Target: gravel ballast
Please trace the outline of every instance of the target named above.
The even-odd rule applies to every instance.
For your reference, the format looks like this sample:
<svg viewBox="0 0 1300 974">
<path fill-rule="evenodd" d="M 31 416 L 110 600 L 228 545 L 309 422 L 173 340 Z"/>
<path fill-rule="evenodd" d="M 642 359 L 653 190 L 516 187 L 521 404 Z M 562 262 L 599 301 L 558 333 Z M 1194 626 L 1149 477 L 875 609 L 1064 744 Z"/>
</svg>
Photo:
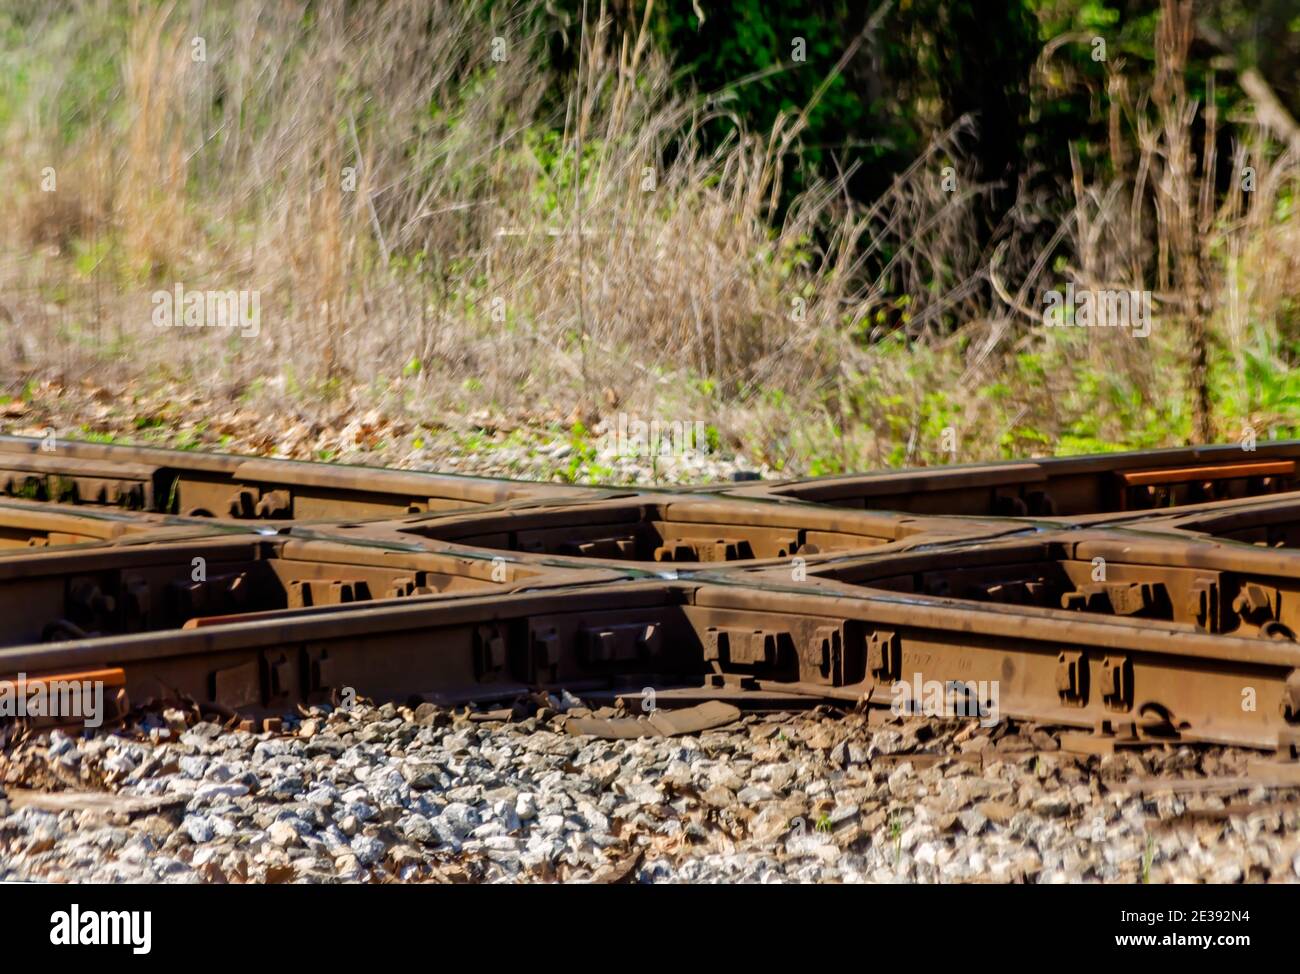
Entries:
<svg viewBox="0 0 1300 974">
<path fill-rule="evenodd" d="M 1264 787 L 1245 775 L 1252 751 L 1179 745 L 1100 756 L 1067 755 L 1049 730 L 1005 721 L 988 729 L 973 722 L 875 718 L 821 708 L 800 714 L 747 714 L 734 724 L 692 736 L 608 741 L 565 731 L 578 701 L 553 699 L 533 711 L 516 705 L 514 719 L 434 708 L 357 705 L 347 710 L 316 709 L 285 722 L 281 732 L 256 734 L 211 723 L 176 708 L 142 715 L 128 728 L 77 738 L 56 730 L 6 745 L 0 760 L 0 879 L 91 882 L 875 882 L 1051 882 L 1293 881 L 1300 870 L 1300 788 Z"/>
</svg>

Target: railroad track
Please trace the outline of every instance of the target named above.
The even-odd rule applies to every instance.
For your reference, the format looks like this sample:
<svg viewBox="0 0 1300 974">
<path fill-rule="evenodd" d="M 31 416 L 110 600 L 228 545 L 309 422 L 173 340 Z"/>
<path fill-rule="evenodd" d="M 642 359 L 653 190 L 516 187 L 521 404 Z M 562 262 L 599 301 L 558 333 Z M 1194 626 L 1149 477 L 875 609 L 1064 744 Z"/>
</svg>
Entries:
<svg viewBox="0 0 1300 974">
<path fill-rule="evenodd" d="M 659 707 L 715 700 L 757 708 L 829 701 L 871 708 L 895 707 L 899 684 L 940 687 L 946 705 L 1073 728 L 1070 747 L 1096 751 L 1170 740 L 1241 745 L 1294 755 L 1300 736 L 1300 442 L 1182 449 L 724 486 L 695 491 L 592 488 L 0 436 L 0 684 L 38 686 L 91 677 L 108 685 L 119 710 L 152 700 L 189 699 L 205 712 L 257 721 L 348 692 L 390 701 L 491 702 L 542 689 L 566 689 L 596 699 L 638 699 L 650 688 Z"/>
</svg>

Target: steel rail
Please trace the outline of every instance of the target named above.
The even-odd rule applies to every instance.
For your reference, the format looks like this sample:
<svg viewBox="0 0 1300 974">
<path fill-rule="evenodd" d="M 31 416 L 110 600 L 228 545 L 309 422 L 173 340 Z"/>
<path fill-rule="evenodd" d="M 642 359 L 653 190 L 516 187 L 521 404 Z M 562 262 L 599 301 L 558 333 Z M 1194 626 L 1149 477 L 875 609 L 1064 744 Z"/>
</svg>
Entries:
<svg viewBox="0 0 1300 974">
<path fill-rule="evenodd" d="M 350 692 L 385 700 L 489 701 L 537 690 L 584 690 L 601 699 L 654 687 L 665 700 L 828 700 L 872 708 L 918 707 L 923 689 L 968 716 L 1020 718 L 1087 730 L 1096 748 L 1170 741 L 1221 743 L 1294 752 L 1300 735 L 1300 442 L 1191 448 L 726 486 L 695 491 L 583 487 L 125 447 L 0 437 L 0 561 L 0 686 L 110 673 L 119 706 L 180 696 L 217 714 L 268 717 Z"/>
</svg>

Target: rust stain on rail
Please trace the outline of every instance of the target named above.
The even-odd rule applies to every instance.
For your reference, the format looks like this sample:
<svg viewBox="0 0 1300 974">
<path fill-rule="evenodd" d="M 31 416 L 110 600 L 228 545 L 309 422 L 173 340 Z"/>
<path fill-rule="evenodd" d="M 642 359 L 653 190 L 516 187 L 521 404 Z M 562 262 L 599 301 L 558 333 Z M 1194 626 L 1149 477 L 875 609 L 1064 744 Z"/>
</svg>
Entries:
<svg viewBox="0 0 1300 974">
<path fill-rule="evenodd" d="M 45 452 L 37 440 L 0 436 L 0 609 L 0 678 L 101 680 L 136 702 L 176 694 L 213 713 L 268 717 L 348 691 L 388 700 L 492 701 L 546 689 L 618 697 L 761 709 L 802 700 L 990 719 L 1021 718 L 1068 727 L 1083 751 L 1184 741 L 1242 744 L 1293 757 L 1300 746 L 1300 443 L 1263 443 L 1245 460 L 1237 447 L 1204 447 L 662 491 L 584 487 L 73 443 Z"/>
</svg>

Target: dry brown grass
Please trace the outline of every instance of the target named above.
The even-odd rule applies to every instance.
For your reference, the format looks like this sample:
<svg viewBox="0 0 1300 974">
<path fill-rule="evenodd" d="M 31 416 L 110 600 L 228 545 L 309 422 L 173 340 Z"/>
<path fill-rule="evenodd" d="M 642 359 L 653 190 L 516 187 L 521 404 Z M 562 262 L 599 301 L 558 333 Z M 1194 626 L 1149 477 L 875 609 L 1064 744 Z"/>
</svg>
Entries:
<svg viewBox="0 0 1300 974">
<path fill-rule="evenodd" d="M 1089 404 L 1070 393 L 1074 364 L 1025 316 L 1055 272 L 1045 255 L 978 251 L 970 202 L 986 189 L 967 179 L 961 148 L 973 121 L 936 133 L 929 150 L 871 207 L 849 200 L 843 178 L 817 184 L 783 211 L 776 204 L 803 122 L 798 112 L 710 148 L 699 132 L 728 111 L 726 97 L 683 97 L 645 31 L 618 34 L 603 3 L 563 33 L 581 52 L 576 79 L 556 79 L 541 51 L 555 22 L 535 0 L 498 5 L 488 20 L 472 5 L 403 0 L 378 5 L 312 4 L 247 0 L 204 6 L 144 3 L 114 18 L 93 0 L 74 0 L 69 18 L 36 17 L 27 51 L 10 53 L 32 76 L 21 108 L 0 133 L 7 185 L 0 218 L 26 230 L 0 251 L 0 347 L 11 349 L 0 382 L 15 388 L 32 376 L 169 377 L 215 397 L 244 395 L 302 403 L 343 390 L 426 422 L 453 416 L 589 422 L 618 410 L 704 418 L 752 454 L 804 468 L 818 455 L 833 467 L 936 460 L 935 427 L 949 421 L 962 431 L 964 459 L 1047 447 Z M 1198 110 L 1182 89 L 1183 7 L 1170 3 L 1157 89 L 1134 103 L 1118 82 L 1112 126 L 1113 184 L 1073 186 L 1075 209 L 1058 236 L 1069 255 L 1066 275 L 1083 285 L 1155 287 L 1175 326 L 1150 343 L 1091 348 L 1096 368 L 1118 368 L 1157 395 L 1170 384 L 1157 363 L 1171 346 L 1189 362 L 1192 388 L 1208 390 L 1203 356 L 1211 332 L 1239 344 L 1250 322 L 1273 322 L 1296 294 L 1297 226 L 1274 219 L 1279 199 L 1295 191 L 1296 159 L 1244 142 L 1239 155 L 1259 167 L 1258 192 L 1220 205 L 1207 177 L 1214 163 L 1191 139 Z M 261 291 L 262 333 L 248 340 L 212 329 L 153 329 L 148 295 L 179 280 L 188 288 Z M 984 394 L 990 383 L 1008 383 L 1007 361 L 1039 353 L 1052 371 L 1037 389 L 1016 386 L 1009 401 Z M 93 41 L 96 57 L 123 66 L 113 87 L 69 95 Z M 1207 393 L 1195 395 L 1202 436 L 1213 435 Z M 59 170 L 57 194 L 36 189 L 43 165 Z M 908 336 L 901 355 L 872 344 L 887 334 Z M 956 193 L 943 190 L 938 172 L 951 164 L 959 179 Z M 991 276 L 1007 302 L 986 303 L 985 284 Z M 192 60 L 193 37 L 205 38 L 207 61 Z M 1137 146 L 1125 145 L 1123 120 L 1140 132 Z M 492 61 L 494 38 L 505 39 L 506 61 Z"/>
</svg>

